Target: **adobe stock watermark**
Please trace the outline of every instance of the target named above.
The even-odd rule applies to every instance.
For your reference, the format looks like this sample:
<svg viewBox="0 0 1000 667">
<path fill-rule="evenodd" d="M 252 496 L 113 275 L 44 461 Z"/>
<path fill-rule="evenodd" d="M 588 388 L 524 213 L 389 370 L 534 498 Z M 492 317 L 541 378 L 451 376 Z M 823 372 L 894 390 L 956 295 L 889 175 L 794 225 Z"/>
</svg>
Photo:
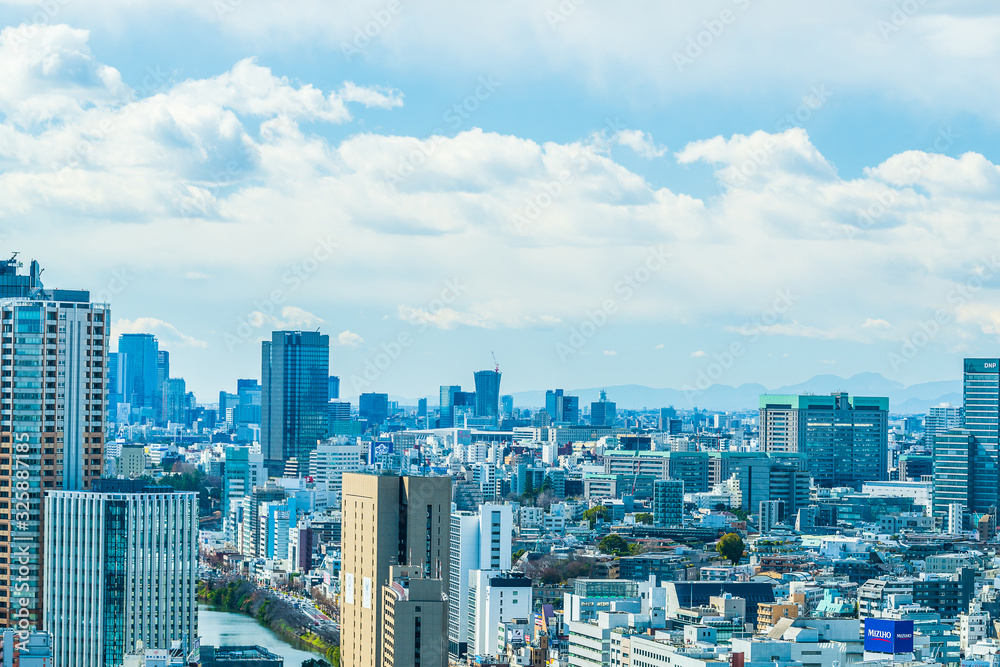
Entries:
<svg viewBox="0 0 1000 667">
<path fill-rule="evenodd" d="M 730 8 L 725 8 L 715 17 L 702 21 L 703 29 L 688 38 L 686 47 L 681 51 L 674 51 L 673 56 L 673 61 L 679 73 L 683 73 L 686 68 L 692 65 L 724 34 L 728 27 L 736 22 L 740 14 Z M 731 0 L 740 13 L 745 11 L 751 6 L 751 0 Z"/>
<path fill-rule="evenodd" d="M 233 352 L 241 345 L 256 338 L 258 331 L 270 320 L 280 316 L 282 305 L 286 303 L 291 295 L 298 290 L 319 271 L 321 266 L 332 259 L 339 247 L 330 236 L 317 239 L 311 252 L 306 256 L 286 269 L 281 276 L 281 287 L 276 287 L 265 298 L 253 303 L 253 309 L 238 319 L 234 331 L 223 333 L 223 340 L 229 352 Z"/>
<path fill-rule="evenodd" d="M 893 4 L 891 13 L 887 17 L 876 20 L 876 27 L 884 41 L 888 41 L 892 35 L 900 30 L 909 22 L 911 18 L 917 14 L 926 2 L 926 0 L 904 0 L 901 2 Z"/>
<path fill-rule="evenodd" d="M 631 272 L 626 274 L 613 285 L 613 292 L 617 296 L 603 300 L 597 308 L 585 310 L 585 318 L 578 324 L 572 327 L 566 342 L 557 342 L 555 348 L 556 352 L 562 362 L 583 350 L 589 340 L 595 336 L 625 304 L 629 302 L 652 278 L 655 274 L 666 266 L 672 255 L 663 245 L 649 249 L 645 260 Z"/>
<path fill-rule="evenodd" d="M 9 32 L 7 44 L 21 49 L 31 40 L 37 36 L 40 28 L 51 24 L 63 8 L 73 0 L 44 0 L 38 4 L 38 9 L 31 17 Z"/>
<path fill-rule="evenodd" d="M 898 348 L 887 355 L 887 362 L 894 371 L 911 362 L 919 353 L 924 348 L 936 339 L 943 326 L 956 321 L 959 310 L 983 290 L 987 283 L 1000 275 L 1000 262 L 995 255 L 980 261 L 974 271 L 975 275 L 949 290 L 945 297 L 948 307 L 938 307 L 931 317 L 918 322 L 916 329 L 902 339 Z"/>
<path fill-rule="evenodd" d="M 425 313 L 427 317 L 418 316 L 407 320 L 412 329 L 399 331 L 392 339 L 379 345 L 376 351 L 365 359 L 361 373 L 351 375 L 350 381 L 355 392 L 361 393 L 365 389 L 369 388 L 414 344 L 417 339 L 429 326 L 428 317 L 433 317 L 455 304 L 468 287 L 455 278 L 447 281 L 436 297 L 418 312 Z"/>
<path fill-rule="evenodd" d="M 133 281 L 134 277 L 127 268 L 120 268 L 112 271 L 112 276 L 106 283 L 104 288 L 93 294 L 95 302 L 110 304 L 114 297 L 124 292 Z"/>
<path fill-rule="evenodd" d="M 587 0 L 561 0 L 555 10 L 550 9 L 546 11 L 545 15 L 551 29 L 555 30 L 560 25 L 568 20 Z"/>
<path fill-rule="evenodd" d="M 737 360 L 744 356 L 750 347 L 758 341 L 768 328 L 780 322 L 783 315 L 789 311 L 799 297 L 786 288 L 777 290 L 775 297 L 769 306 L 737 328 L 736 332 L 745 337 L 745 340 L 733 340 L 723 349 L 708 355 L 711 359 L 704 368 L 699 369 L 693 384 L 685 384 L 682 388 L 688 401 L 693 405 L 697 397 L 719 380 L 736 364 Z"/>
<path fill-rule="evenodd" d="M 908 151 L 902 171 L 912 180 L 920 179 L 936 157 L 953 147 L 961 136 L 949 126 L 937 131 L 934 141 L 924 151 Z M 887 186 L 881 189 L 873 202 L 864 208 L 859 208 L 856 212 L 857 224 L 844 226 L 845 234 L 852 243 L 862 231 L 870 230 L 888 213 L 899 197 L 895 189 Z"/>
<path fill-rule="evenodd" d="M 353 37 L 350 42 L 342 41 L 340 45 L 341 53 L 349 63 L 354 57 L 362 55 L 403 10 L 403 3 L 399 0 L 389 0 L 385 7 L 370 12 L 371 19 L 362 26 L 355 26 Z"/>
<path fill-rule="evenodd" d="M 445 110 L 441 119 L 453 133 L 459 131 L 463 125 L 503 84 L 491 74 L 479 76 L 476 86 L 471 93 Z M 442 127 L 433 129 L 427 141 L 420 141 L 418 146 L 400 158 L 394 171 L 386 171 L 383 176 L 393 189 L 397 188 L 424 166 L 436 151 L 439 145 L 447 140 Z"/>
</svg>

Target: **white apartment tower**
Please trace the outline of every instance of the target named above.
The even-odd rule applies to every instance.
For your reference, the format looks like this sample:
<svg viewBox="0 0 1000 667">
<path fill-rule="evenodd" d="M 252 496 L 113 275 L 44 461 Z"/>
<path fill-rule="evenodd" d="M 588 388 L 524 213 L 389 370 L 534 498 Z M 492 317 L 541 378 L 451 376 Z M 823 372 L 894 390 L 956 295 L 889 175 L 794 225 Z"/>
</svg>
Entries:
<svg viewBox="0 0 1000 667">
<path fill-rule="evenodd" d="M 469 581 L 470 571 L 477 570 L 504 571 L 511 569 L 513 522 L 513 513 L 510 505 L 482 504 L 478 513 L 458 512 L 451 515 L 450 556 L 451 564 L 448 600 L 449 607 L 448 650 L 454 661 L 465 657 L 469 639 L 468 619 Z"/>
<path fill-rule="evenodd" d="M 54 663 L 62 667 L 103 667 L 122 664 L 124 654 L 132 650 L 140 639 L 147 648 L 169 649 L 173 640 L 198 637 L 196 591 L 198 560 L 198 493 L 177 491 L 137 480 L 97 480 L 92 491 L 56 491 L 47 493 L 45 507 L 45 573 L 44 630 L 52 635 Z"/>
</svg>

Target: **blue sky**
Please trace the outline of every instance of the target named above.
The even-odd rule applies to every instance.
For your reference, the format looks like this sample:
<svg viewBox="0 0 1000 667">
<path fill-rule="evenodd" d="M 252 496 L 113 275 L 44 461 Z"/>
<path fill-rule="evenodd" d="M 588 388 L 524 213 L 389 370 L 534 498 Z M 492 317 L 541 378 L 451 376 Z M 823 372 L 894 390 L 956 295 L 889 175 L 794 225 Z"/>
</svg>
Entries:
<svg viewBox="0 0 1000 667">
<path fill-rule="evenodd" d="M 172 353 L 173 368 L 206 403 L 241 377 L 259 376 L 259 343 L 273 327 L 320 328 L 335 340 L 331 363 L 347 395 L 371 390 L 412 397 L 435 396 L 438 384 L 472 384 L 472 372 L 500 359 L 506 391 L 632 383 L 681 388 L 701 382 L 787 384 L 821 373 L 877 372 L 906 384 L 957 377 L 962 356 L 997 356 L 1000 310 L 996 292 L 1000 145 L 997 59 L 1000 41 L 999 11 L 988 2 L 766 2 L 760 1 L 600 3 L 581 0 L 479 4 L 433 0 L 336 3 L 308 0 L 285 5 L 259 0 L 162 0 L 154 9 L 124 0 L 0 1 L 0 64 L 8 74 L 0 84 L 0 249 L 40 259 L 49 285 L 88 287 L 111 300 L 117 331 L 152 331 Z"/>
</svg>

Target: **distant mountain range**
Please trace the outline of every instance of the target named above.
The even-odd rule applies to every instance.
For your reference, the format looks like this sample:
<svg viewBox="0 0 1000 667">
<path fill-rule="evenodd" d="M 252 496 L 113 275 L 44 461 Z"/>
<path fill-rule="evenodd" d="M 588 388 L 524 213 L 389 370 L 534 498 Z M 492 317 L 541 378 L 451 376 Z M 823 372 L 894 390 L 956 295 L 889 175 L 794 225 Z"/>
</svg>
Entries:
<svg viewBox="0 0 1000 667">
<path fill-rule="evenodd" d="M 598 400 L 601 389 L 606 390 L 608 399 L 624 409 L 653 409 L 670 406 L 680 409 L 737 410 L 757 409 L 760 394 L 828 394 L 835 391 L 845 391 L 851 395 L 889 397 L 891 412 L 907 414 L 925 414 L 929 407 L 945 402 L 955 405 L 962 405 L 962 384 L 960 380 L 928 382 L 908 386 L 892 381 L 877 373 L 861 373 L 848 378 L 831 375 L 817 375 L 802 383 L 772 388 L 756 383 L 744 384 L 737 387 L 715 384 L 702 391 L 689 394 L 682 389 L 656 388 L 640 385 L 611 385 L 604 387 L 565 389 L 566 394 L 579 396 L 582 410 L 585 405 Z M 545 403 L 545 389 L 513 393 L 515 406 L 533 408 L 543 407 Z M 417 399 L 390 396 L 390 400 L 399 401 L 401 405 L 416 406 Z M 437 404 L 433 397 L 428 403 Z"/>
<path fill-rule="evenodd" d="M 624 385 L 566 390 L 567 394 L 580 396 L 581 405 L 599 400 L 599 393 L 603 389 L 607 392 L 608 400 L 614 401 L 621 408 L 634 409 L 672 406 L 681 409 L 738 410 L 757 409 L 760 394 L 828 394 L 835 391 L 845 391 L 851 395 L 889 397 L 892 412 L 918 414 L 927 412 L 928 407 L 944 402 L 961 405 L 962 399 L 961 380 L 929 382 L 906 386 L 888 379 L 877 373 L 861 373 L 848 378 L 831 375 L 819 375 L 799 384 L 771 388 L 755 383 L 732 386 L 715 384 L 700 392 L 689 393 L 682 390 L 669 388 L 652 388 L 640 385 Z M 545 390 L 513 393 L 515 406 L 544 406 Z"/>
</svg>

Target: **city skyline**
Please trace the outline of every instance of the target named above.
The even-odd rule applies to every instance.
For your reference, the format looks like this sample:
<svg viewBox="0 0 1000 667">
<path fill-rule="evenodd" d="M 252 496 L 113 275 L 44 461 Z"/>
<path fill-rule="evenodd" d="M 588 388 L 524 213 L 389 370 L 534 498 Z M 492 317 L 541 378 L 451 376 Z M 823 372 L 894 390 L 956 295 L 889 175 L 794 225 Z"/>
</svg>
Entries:
<svg viewBox="0 0 1000 667">
<path fill-rule="evenodd" d="M 809 17 L 742 0 L 706 8 L 669 2 L 612 9 L 571 2 L 546 7 L 522 2 L 482 14 L 439 2 L 410 13 L 402 4 L 358 3 L 332 16 L 310 5 L 289 13 L 249 0 L 221 0 L 210 7 L 174 0 L 140 10 L 118 0 L 101 0 L 99 12 L 63 2 L 33 14 L 18 2 L 0 3 L 0 61 L 18 84 L 0 99 L 1 126 L 23 150 L 4 161 L 1 249 L 38 259 L 58 284 L 85 287 L 111 301 L 115 332 L 153 332 L 176 357 L 173 372 L 203 397 L 256 366 L 256 347 L 274 329 L 322 329 L 331 336 L 334 373 L 359 377 L 378 354 L 406 339 L 402 352 L 365 390 L 418 396 L 429 391 L 419 379 L 435 373 L 435 384 L 465 381 L 467 367 L 489 368 L 495 351 L 512 392 L 536 387 L 635 384 L 680 387 L 695 383 L 716 356 L 734 355 L 719 382 L 779 386 L 822 373 L 877 372 L 904 384 L 946 379 L 964 356 L 992 355 L 998 332 L 993 201 L 1000 190 L 995 82 L 996 8 L 857 2 L 809 8 Z"/>
</svg>

